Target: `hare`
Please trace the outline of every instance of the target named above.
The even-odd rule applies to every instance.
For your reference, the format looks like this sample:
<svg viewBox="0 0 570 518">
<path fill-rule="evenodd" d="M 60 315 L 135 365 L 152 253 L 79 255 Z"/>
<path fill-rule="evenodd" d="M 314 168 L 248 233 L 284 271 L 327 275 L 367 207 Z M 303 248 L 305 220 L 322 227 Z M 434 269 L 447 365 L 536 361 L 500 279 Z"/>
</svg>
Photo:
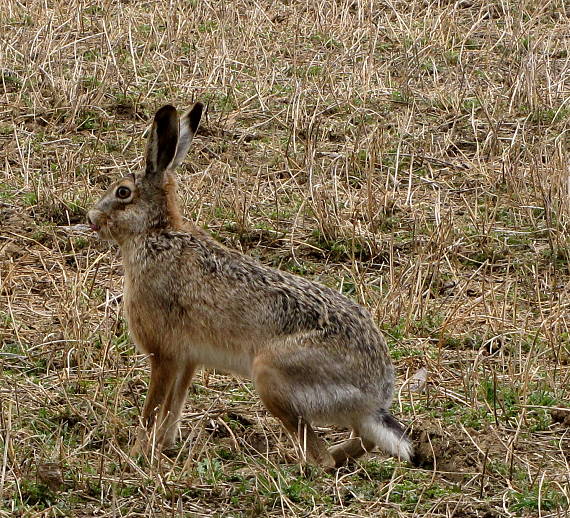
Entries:
<svg viewBox="0 0 570 518">
<path fill-rule="evenodd" d="M 332 469 L 377 447 L 405 461 L 411 461 L 413 447 L 402 425 L 389 413 L 394 383 L 394 371 L 384 338 L 365 309 L 336 291 L 298 276 L 268 267 L 248 256 L 225 247 L 200 228 L 183 220 L 176 198 L 174 170 L 184 159 L 200 122 L 204 105 L 197 103 L 181 117 L 173 106 L 167 105 L 156 112 L 147 145 L 145 170 L 138 174 L 129 174 L 112 185 L 87 216 L 90 226 L 102 239 L 117 241 L 124 265 L 124 305 L 130 332 L 138 350 L 149 356 L 151 371 L 150 386 L 141 418 L 147 431 L 154 430 L 160 448 L 171 448 L 177 435 L 178 424 L 194 371 L 202 365 L 251 378 L 264 405 L 298 442 L 307 461 Z M 329 449 L 311 426 L 316 423 L 327 423 L 352 428 L 352 438 Z"/>
</svg>

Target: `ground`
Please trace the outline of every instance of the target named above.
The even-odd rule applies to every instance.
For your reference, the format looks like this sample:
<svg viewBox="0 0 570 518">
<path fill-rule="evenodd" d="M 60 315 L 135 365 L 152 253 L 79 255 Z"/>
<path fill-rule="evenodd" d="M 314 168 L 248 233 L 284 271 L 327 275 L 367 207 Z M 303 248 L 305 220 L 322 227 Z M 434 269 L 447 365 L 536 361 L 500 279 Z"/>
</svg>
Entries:
<svg viewBox="0 0 570 518">
<path fill-rule="evenodd" d="M 507 516 L 567 516 L 570 497 L 570 315 L 570 184 L 569 180 L 570 56 L 570 10 L 565 0 L 252 1 L 84 2 L 2 0 L 0 12 L 0 405 L 0 516 L 391 517 L 489 518 Z M 248 381 L 208 370 L 198 373 L 184 414 L 180 439 L 170 457 L 132 458 L 129 454 L 148 383 L 147 359 L 135 353 L 121 310 L 122 270 L 117 248 L 98 240 L 82 227 L 86 211 L 114 178 L 141 169 L 145 131 L 155 110 L 168 102 L 184 108 L 197 99 L 207 104 L 207 112 L 186 164 L 179 171 L 179 192 L 185 215 L 225 243 L 268 264 L 329 285 L 367 306 L 387 338 L 398 376 L 393 413 L 408 426 L 424 461 L 416 468 L 377 452 L 332 474 L 299 464 L 290 441 L 266 412 Z M 344 430 L 323 427 L 319 432 L 331 444 L 347 436 Z"/>
</svg>

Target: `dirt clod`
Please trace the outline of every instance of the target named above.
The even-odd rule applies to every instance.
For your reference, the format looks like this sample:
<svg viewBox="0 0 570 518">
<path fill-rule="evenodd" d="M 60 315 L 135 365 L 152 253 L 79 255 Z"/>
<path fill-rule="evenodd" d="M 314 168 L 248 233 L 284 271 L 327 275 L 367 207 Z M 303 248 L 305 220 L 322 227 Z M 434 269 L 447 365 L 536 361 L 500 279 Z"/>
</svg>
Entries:
<svg viewBox="0 0 570 518">
<path fill-rule="evenodd" d="M 558 408 L 550 411 L 550 413 L 553 423 L 558 423 L 566 427 L 570 427 L 570 409 L 564 409 Z"/>
<path fill-rule="evenodd" d="M 464 472 L 471 471 L 477 462 L 476 455 L 471 446 L 468 438 L 461 434 L 450 434 L 443 429 L 440 422 L 428 420 L 422 424 L 422 429 L 414 430 L 411 434 L 415 450 L 415 454 L 412 463 L 417 467 L 425 469 L 435 469 L 440 472 L 446 472 L 446 478 L 461 480 Z"/>
</svg>

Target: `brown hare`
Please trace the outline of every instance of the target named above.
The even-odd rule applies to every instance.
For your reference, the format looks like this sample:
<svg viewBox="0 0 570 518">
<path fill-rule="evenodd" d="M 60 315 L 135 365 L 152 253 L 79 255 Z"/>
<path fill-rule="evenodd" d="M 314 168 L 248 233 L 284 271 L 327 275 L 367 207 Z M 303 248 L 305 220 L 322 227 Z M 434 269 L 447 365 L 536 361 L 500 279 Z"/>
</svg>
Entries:
<svg viewBox="0 0 570 518">
<path fill-rule="evenodd" d="M 88 215 L 90 226 L 102 238 L 117 241 L 124 265 L 124 304 L 131 335 L 139 351 L 149 356 L 151 367 L 150 387 L 143 410 L 143 422 L 149 432 L 154 429 L 160 448 L 170 448 L 175 441 L 180 417 L 194 372 L 200 365 L 251 377 L 265 406 L 298 441 L 309 460 L 328 468 L 339 466 L 349 459 L 358 457 L 377 446 L 406 462 L 412 458 L 412 445 L 401 424 L 389 413 L 394 385 L 394 372 L 385 340 L 366 310 L 338 292 L 295 275 L 265 266 L 252 258 L 223 246 L 194 224 L 183 221 L 176 199 L 174 170 L 184 159 L 200 122 L 203 106 L 197 102 L 189 112 L 179 117 L 176 109 L 168 104 L 156 112 L 148 141 L 145 171 L 127 175 L 112 185 Z M 329 449 L 313 430 L 313 423 L 329 423 L 351 428 L 353 433 L 350 439 Z"/>
</svg>

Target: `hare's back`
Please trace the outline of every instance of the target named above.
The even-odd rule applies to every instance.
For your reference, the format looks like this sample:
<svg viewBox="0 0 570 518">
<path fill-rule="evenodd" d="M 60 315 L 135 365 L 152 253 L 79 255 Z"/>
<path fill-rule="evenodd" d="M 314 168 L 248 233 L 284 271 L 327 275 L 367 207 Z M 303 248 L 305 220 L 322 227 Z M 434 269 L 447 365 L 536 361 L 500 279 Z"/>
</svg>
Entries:
<svg viewBox="0 0 570 518">
<path fill-rule="evenodd" d="M 220 288 L 229 295 L 228 305 L 234 307 L 237 314 L 241 315 L 241 320 L 254 322 L 257 327 L 271 330 L 272 336 L 301 336 L 316 337 L 314 347 L 335 349 L 339 354 L 360 354 L 374 363 L 377 359 L 385 360 L 387 356 L 386 342 L 366 309 L 342 294 L 321 284 L 296 275 L 266 266 L 247 256 L 223 249 L 217 260 L 218 268 L 216 274 Z"/>
</svg>

